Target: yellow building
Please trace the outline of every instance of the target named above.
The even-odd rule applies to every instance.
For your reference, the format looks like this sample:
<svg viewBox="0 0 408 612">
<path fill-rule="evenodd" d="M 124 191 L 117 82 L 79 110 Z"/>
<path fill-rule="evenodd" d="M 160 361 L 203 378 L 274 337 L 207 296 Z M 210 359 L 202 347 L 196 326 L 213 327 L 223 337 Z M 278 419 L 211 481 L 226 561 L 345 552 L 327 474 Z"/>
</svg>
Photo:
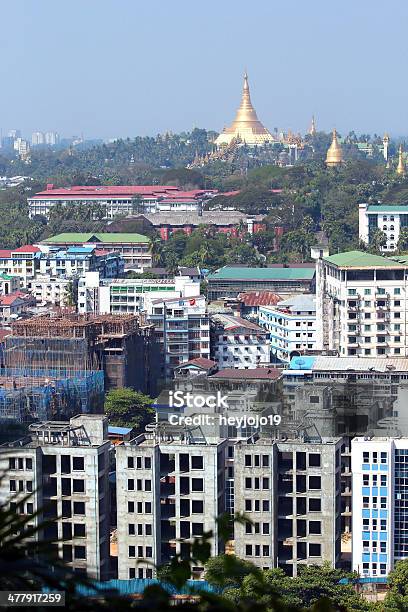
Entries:
<svg viewBox="0 0 408 612">
<path fill-rule="evenodd" d="M 396 171 L 396 173 L 400 175 L 404 175 L 405 173 L 405 164 L 403 158 L 403 151 L 402 144 L 400 144 L 399 148 L 399 152 L 398 165 Z"/>
<path fill-rule="evenodd" d="M 336 129 L 333 129 L 332 138 L 332 142 L 327 152 L 326 160 L 325 164 L 329 167 L 335 167 L 341 165 L 343 162 L 342 148 L 338 141 Z"/>
<path fill-rule="evenodd" d="M 273 137 L 258 119 L 256 112 L 251 101 L 247 75 L 245 72 L 241 103 L 237 111 L 235 119 L 230 127 L 224 128 L 215 141 L 216 146 L 229 145 L 233 139 L 238 139 L 249 146 L 261 145 L 276 141 Z"/>
</svg>

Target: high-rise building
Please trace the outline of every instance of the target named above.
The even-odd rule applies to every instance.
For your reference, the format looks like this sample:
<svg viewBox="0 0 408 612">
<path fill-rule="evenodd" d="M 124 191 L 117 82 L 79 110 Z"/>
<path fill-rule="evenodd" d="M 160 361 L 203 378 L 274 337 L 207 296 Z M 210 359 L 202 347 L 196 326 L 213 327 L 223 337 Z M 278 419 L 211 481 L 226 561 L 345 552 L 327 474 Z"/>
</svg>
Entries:
<svg viewBox="0 0 408 612">
<path fill-rule="evenodd" d="M 339 565 L 341 550 L 341 492 L 340 483 L 342 438 L 324 439 L 320 442 L 310 443 L 299 440 L 271 441 L 260 438 L 255 441 L 251 438 L 247 441 L 238 442 L 234 447 L 233 457 L 235 512 L 245 513 L 252 523 L 236 524 L 234 538 L 236 555 L 265 569 L 281 567 L 290 575 L 297 575 L 299 567 L 305 565 L 320 565 L 327 561 L 334 567 Z"/>
<path fill-rule="evenodd" d="M 364 203 L 359 204 L 359 237 L 366 245 L 371 243 L 375 233 L 379 231 L 385 235 L 385 243 L 381 246 L 381 250 L 385 253 L 389 252 L 391 253 L 397 249 L 401 231 L 405 230 L 408 226 L 408 211 L 406 206 L 393 204 L 383 204 L 379 205 Z M 399 255 L 396 259 L 400 259 Z"/>
<path fill-rule="evenodd" d="M 44 140 L 45 144 L 52 146 L 58 144 L 59 140 L 59 136 L 57 132 L 49 131 L 45 133 Z"/>
<path fill-rule="evenodd" d="M 351 251 L 317 259 L 316 288 L 317 349 L 329 350 L 340 356 L 363 356 L 382 357 L 395 356 L 408 357 L 408 335 L 406 331 L 408 312 L 408 264 L 402 261 L 358 251 Z"/>
<path fill-rule="evenodd" d="M 211 544 L 213 556 L 222 553 L 223 549 L 218 536 L 218 528 L 215 518 L 224 512 L 225 498 L 224 491 L 226 440 L 211 441 L 200 439 L 190 440 L 180 433 L 168 437 L 155 433 L 141 435 L 116 447 L 117 499 L 118 579 L 149 578 L 154 575 L 155 566 L 169 562 L 176 553 L 189 558 L 189 544 L 195 536 L 201 536 L 210 529 L 214 534 Z M 201 578 L 205 569 L 201 566 L 192 567 L 192 577 Z"/>
<path fill-rule="evenodd" d="M 3 476 L 0 483 L 0 501 L 24 515 L 32 515 L 32 522 L 28 523 L 28 527 L 48 522 L 41 534 L 42 539 L 59 542 L 53 545 L 60 558 L 77 573 L 97 580 L 109 578 L 109 489 L 108 485 L 110 444 L 107 433 L 107 419 L 100 415 L 79 415 L 66 422 L 45 422 L 30 426 L 29 434 L 21 440 L 0 446 L 0 465 Z"/>
<path fill-rule="evenodd" d="M 34 146 L 43 145 L 45 142 L 45 136 L 43 132 L 36 131 L 38 132 L 33 132 L 31 138 L 31 142 L 32 146 Z"/>
<path fill-rule="evenodd" d="M 408 438 L 379 438 L 359 437 L 352 440 L 351 446 L 353 494 L 352 501 L 353 542 L 352 563 L 353 569 L 364 577 L 385 577 L 394 567 L 397 560 L 406 559 L 408 554 Z"/>
</svg>

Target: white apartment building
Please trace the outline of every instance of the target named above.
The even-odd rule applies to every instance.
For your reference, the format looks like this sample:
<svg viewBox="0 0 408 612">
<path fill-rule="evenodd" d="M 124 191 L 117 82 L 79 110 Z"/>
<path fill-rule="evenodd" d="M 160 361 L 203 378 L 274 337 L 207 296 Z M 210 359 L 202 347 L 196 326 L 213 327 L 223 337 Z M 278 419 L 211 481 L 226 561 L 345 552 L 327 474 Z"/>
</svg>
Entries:
<svg viewBox="0 0 408 612">
<path fill-rule="evenodd" d="M 225 501 L 224 489 L 226 440 L 190 440 L 180 433 L 167 438 L 157 433 L 143 434 L 116 447 L 117 493 L 118 579 L 153 578 L 156 565 L 167 563 L 178 553 L 189 558 L 188 544 L 211 529 L 214 534 L 211 544 L 213 557 L 223 552 L 218 536 L 218 528 L 215 518 L 223 513 Z M 204 566 L 192 567 L 192 577 L 203 578 Z"/>
<path fill-rule="evenodd" d="M 408 487 L 407 483 L 408 465 L 408 438 L 367 438 L 357 437 L 352 440 L 351 447 L 352 491 L 352 513 L 353 535 L 352 568 L 364 577 L 385 577 L 394 567 L 396 562 L 408 557 Z"/>
<path fill-rule="evenodd" d="M 211 358 L 216 361 L 220 369 L 227 368 L 252 369 L 270 363 L 270 346 L 267 332 L 261 327 L 243 318 L 225 314 L 217 314 L 211 316 Z"/>
<path fill-rule="evenodd" d="M 161 298 L 191 298 L 198 297 L 200 293 L 200 281 L 193 281 L 190 277 L 182 276 L 177 276 L 172 279 L 102 279 L 98 272 L 87 272 L 79 279 L 78 292 L 78 309 L 80 313 L 92 312 L 97 314 L 118 313 L 124 313 L 137 314 L 141 312 L 147 312 L 152 301 Z"/>
<path fill-rule="evenodd" d="M 43 132 L 37 131 L 38 132 L 33 132 L 31 138 L 31 142 L 32 146 L 44 145 L 45 141 L 45 136 Z"/>
<path fill-rule="evenodd" d="M 382 250 L 385 252 L 392 252 L 396 250 L 401 230 L 408 227 L 408 206 L 404 205 L 375 205 L 364 203 L 359 205 L 359 234 L 360 240 L 369 245 L 372 234 L 378 230 L 382 231 L 386 236 L 386 243 Z"/>
<path fill-rule="evenodd" d="M 98 580 L 109 578 L 109 453 L 110 443 L 108 439 L 107 420 L 104 416 L 87 414 L 74 417 L 68 422 L 48 422 L 31 425 L 29 433 L 25 438 L 0 446 L 0 466 L 3 476 L 0 483 L 0 502 L 8 504 L 22 515 L 33 515 L 32 525 L 40 524 L 44 521 L 49 522 L 41 537 L 57 542 L 53 545 L 60 556 L 76 573 Z M 32 492 L 32 497 L 25 497 Z"/>
<path fill-rule="evenodd" d="M 121 255 L 117 252 L 104 250 L 94 246 L 74 246 L 63 249 L 46 245 L 41 245 L 41 254 L 38 264 L 39 274 L 48 274 L 54 276 L 59 276 L 70 277 L 84 274 L 89 271 L 99 271 L 101 278 L 115 278 L 120 276 L 124 270 L 124 261 Z"/>
<path fill-rule="evenodd" d="M 275 305 L 259 306 L 259 324 L 269 332 L 271 355 L 281 361 L 289 362 L 292 357 L 301 355 L 315 349 L 316 345 L 316 300 L 314 295 L 301 294 L 279 302 Z"/>
<path fill-rule="evenodd" d="M 71 302 L 72 296 L 77 293 L 78 278 L 67 278 L 56 276 L 52 276 L 48 274 L 38 274 L 34 280 L 30 282 L 27 288 L 29 292 L 35 297 L 37 304 L 42 305 L 55 305 L 61 307 L 72 305 Z"/>
<path fill-rule="evenodd" d="M 34 279 L 39 269 L 39 260 L 41 256 L 41 251 L 38 247 L 31 245 L 27 245 L 14 249 L 0 249 L 0 273 L 4 273 L 8 275 L 19 276 L 21 279 L 21 287 L 26 288 L 28 283 L 33 279 Z"/>
<path fill-rule="evenodd" d="M 350 251 L 320 258 L 317 262 L 316 281 L 316 321 L 317 325 L 316 340 L 316 348 L 332 351 L 340 356 L 369 356 L 373 357 L 408 356 L 408 336 L 407 332 L 408 316 L 407 292 L 408 288 L 408 265 L 389 258 L 358 251 Z"/>
<path fill-rule="evenodd" d="M 154 323 L 156 336 L 161 346 L 164 357 L 164 378 L 172 379 L 174 368 L 196 358 L 210 358 L 210 328 L 209 319 L 206 307 L 206 297 L 198 295 L 194 297 L 158 298 L 147 303 L 147 319 L 149 323 Z"/>
</svg>

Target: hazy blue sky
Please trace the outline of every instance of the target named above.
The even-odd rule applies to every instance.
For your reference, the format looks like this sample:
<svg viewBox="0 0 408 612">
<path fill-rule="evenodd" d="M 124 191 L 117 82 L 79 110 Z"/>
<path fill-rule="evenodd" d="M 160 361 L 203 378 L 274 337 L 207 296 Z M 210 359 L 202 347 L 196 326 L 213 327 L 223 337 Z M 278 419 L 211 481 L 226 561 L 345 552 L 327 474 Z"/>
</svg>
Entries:
<svg viewBox="0 0 408 612">
<path fill-rule="evenodd" d="M 155 134 L 159 132 L 188 130 L 195 126 L 219 130 L 232 119 L 240 98 L 243 69 L 247 67 L 253 99 L 259 117 L 271 131 L 275 127 L 305 132 L 314 113 L 319 127 L 328 130 L 335 126 L 341 131 L 407 134 L 408 82 L 407 74 L 408 40 L 408 2 L 402 0 L 214 0 L 3 0 L 0 9 L 0 126 L 4 131 L 19 126 L 27 136 L 34 130 L 56 130 L 67 136 L 83 132 L 86 137 L 110 137 Z"/>
</svg>

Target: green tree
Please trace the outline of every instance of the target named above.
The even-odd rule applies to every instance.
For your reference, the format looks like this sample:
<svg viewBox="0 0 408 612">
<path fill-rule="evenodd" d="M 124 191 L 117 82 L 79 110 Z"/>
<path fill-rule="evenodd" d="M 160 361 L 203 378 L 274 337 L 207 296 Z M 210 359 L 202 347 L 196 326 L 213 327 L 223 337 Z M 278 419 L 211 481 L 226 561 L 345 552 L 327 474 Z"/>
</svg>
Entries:
<svg viewBox="0 0 408 612">
<path fill-rule="evenodd" d="M 396 563 L 395 568 L 388 576 L 388 591 L 384 603 L 384 611 L 390 611 L 394 610 L 402 612 L 408 610 L 408 560 L 401 560 Z"/>
<path fill-rule="evenodd" d="M 142 431 L 146 424 L 152 421 L 155 413 L 152 407 L 153 401 L 150 397 L 134 390 L 130 388 L 121 388 L 117 389 L 112 389 L 106 394 L 105 405 L 105 413 L 108 417 L 111 425 L 133 427 L 138 431 Z"/>
<path fill-rule="evenodd" d="M 406 253 L 408 250 L 408 227 L 404 227 L 400 230 L 399 239 L 397 244 L 397 248 L 400 253 Z"/>
</svg>

